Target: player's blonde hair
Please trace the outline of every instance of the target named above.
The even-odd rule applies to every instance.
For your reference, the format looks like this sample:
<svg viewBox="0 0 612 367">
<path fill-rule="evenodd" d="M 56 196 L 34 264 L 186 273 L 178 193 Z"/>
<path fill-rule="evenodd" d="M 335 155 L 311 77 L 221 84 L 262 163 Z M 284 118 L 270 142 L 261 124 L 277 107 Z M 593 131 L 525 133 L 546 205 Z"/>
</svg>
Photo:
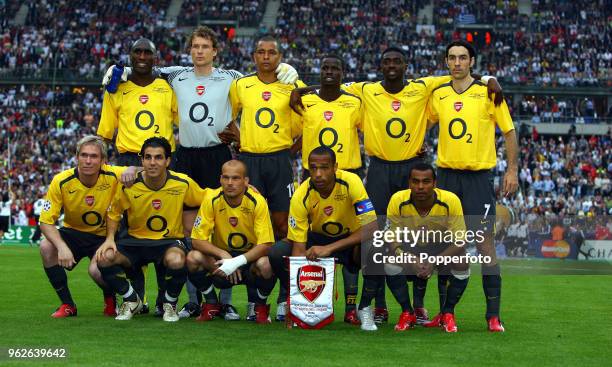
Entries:
<svg viewBox="0 0 612 367">
<path fill-rule="evenodd" d="M 107 146 L 105 142 L 101 137 L 93 135 L 86 135 L 77 142 L 77 156 L 80 155 L 81 150 L 84 145 L 97 145 L 100 150 L 101 156 L 103 161 L 107 161 Z"/>
</svg>

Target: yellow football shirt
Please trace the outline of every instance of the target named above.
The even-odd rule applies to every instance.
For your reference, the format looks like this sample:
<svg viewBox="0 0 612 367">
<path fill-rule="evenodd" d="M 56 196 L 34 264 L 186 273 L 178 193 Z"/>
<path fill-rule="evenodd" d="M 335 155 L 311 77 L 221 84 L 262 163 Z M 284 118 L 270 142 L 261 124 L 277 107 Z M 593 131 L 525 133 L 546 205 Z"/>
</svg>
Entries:
<svg viewBox="0 0 612 367">
<path fill-rule="evenodd" d="M 241 110 L 240 125 L 240 133 L 241 151 L 253 153 L 271 153 L 290 148 L 293 143 L 293 139 L 301 133 L 292 123 L 292 111 L 289 105 L 290 92 L 295 88 L 306 86 L 303 82 L 299 81 L 292 85 L 283 84 L 278 81 L 271 83 L 263 83 L 256 74 L 251 74 L 233 81 L 230 90 L 230 100 L 232 104 L 233 119 L 235 119 Z"/>
<path fill-rule="evenodd" d="M 78 177 L 78 169 L 74 168 L 66 170 L 58 174 L 53 178 L 46 195 L 45 202 L 39 220 L 43 224 L 55 225 L 63 210 L 64 216 L 64 227 L 101 236 L 106 236 L 106 213 L 117 188 L 120 184 L 120 176 L 127 167 L 121 167 L 106 165 L 102 165 L 99 177 L 94 187 L 88 187 L 82 184 Z"/>
<path fill-rule="evenodd" d="M 274 235 L 268 209 L 267 203 L 264 197 L 248 188 L 240 205 L 236 207 L 230 207 L 223 195 L 223 189 L 219 188 L 208 192 L 206 198 L 202 203 L 192 231 L 192 238 L 209 241 L 217 247 L 227 251 L 247 252 L 257 245 L 274 243 Z"/>
<path fill-rule="evenodd" d="M 361 98 L 364 106 L 364 117 L 363 128 L 365 149 L 367 154 L 388 161 L 398 161 L 405 160 L 415 157 L 421 148 L 425 136 L 427 124 L 427 104 L 432 91 L 437 87 L 450 80 L 450 76 L 443 76 L 439 77 L 428 77 L 412 80 L 407 80 L 405 86 L 400 92 L 393 94 L 387 92 L 380 82 L 372 83 L 366 82 L 347 84 L 343 87 L 346 91 Z"/>
<path fill-rule="evenodd" d="M 462 170 L 480 170 L 493 168 L 496 164 L 495 130 L 497 125 L 504 134 L 515 129 L 505 101 L 497 108 L 487 96 L 487 86 L 479 81 L 474 81 L 462 94 L 456 93 L 450 82 L 443 84 L 432 93 L 430 100 L 430 121 L 439 123 L 439 136 L 437 166 L 447 168 Z"/>
<path fill-rule="evenodd" d="M 302 183 L 291 198 L 289 218 L 288 240 L 300 243 L 307 243 L 307 233 L 310 231 L 332 237 L 337 237 L 355 232 L 364 225 L 376 220 L 374 208 L 359 177 L 353 173 L 337 169 L 335 186 L 331 194 L 326 198 L 322 198 L 318 191 L 310 184 L 310 177 Z"/>
<path fill-rule="evenodd" d="M 163 239 L 184 238 L 182 219 L 183 207 L 196 208 L 200 206 L 206 191 L 188 176 L 184 174 L 171 171 L 168 171 L 167 180 L 163 187 L 158 190 L 153 190 L 147 187 L 142 176 L 142 172 L 138 174 L 136 181 L 131 187 L 120 186 L 114 198 L 107 216 L 114 221 L 119 221 L 124 211 L 127 211 L 128 231 L 130 236 L 140 239 Z"/>
<path fill-rule="evenodd" d="M 387 218 L 391 226 L 391 230 L 397 227 L 411 229 L 409 230 L 438 231 L 438 235 L 431 234 L 425 238 L 421 238 L 418 245 L 425 245 L 440 244 L 440 241 L 435 241 L 445 238 L 445 231 L 451 231 L 461 239 L 465 236 L 466 229 L 461 202 L 457 195 L 449 191 L 435 188 L 435 201 L 433 206 L 427 215 L 421 216 L 411 200 L 411 190 L 409 189 L 396 192 L 391 198 L 387 210 Z"/>
<path fill-rule="evenodd" d="M 178 107 L 175 93 L 164 79 L 156 79 L 151 83 L 144 87 L 139 86 L 130 81 L 120 84 L 115 94 L 104 93 L 101 117 L 97 132 L 98 135 L 109 140 L 113 138 L 115 129 L 118 129 L 116 141 L 116 147 L 120 153 L 130 152 L 139 154 L 143 142 L 147 139 L 154 136 L 165 137 L 170 143 L 174 152 L 175 144 L 173 128 L 173 123 L 178 126 Z"/>
<path fill-rule="evenodd" d="M 362 104 L 360 98 L 343 91 L 339 98 L 330 102 L 323 100 L 315 93 L 304 95 L 302 101 L 305 109 L 301 116 L 293 112 L 293 119 L 302 130 L 302 161 L 304 168 L 308 169 L 308 156 L 313 149 L 322 145 L 328 146 L 335 151 L 339 169 L 354 169 L 362 167 L 359 139 L 357 130 L 362 128 Z"/>
</svg>

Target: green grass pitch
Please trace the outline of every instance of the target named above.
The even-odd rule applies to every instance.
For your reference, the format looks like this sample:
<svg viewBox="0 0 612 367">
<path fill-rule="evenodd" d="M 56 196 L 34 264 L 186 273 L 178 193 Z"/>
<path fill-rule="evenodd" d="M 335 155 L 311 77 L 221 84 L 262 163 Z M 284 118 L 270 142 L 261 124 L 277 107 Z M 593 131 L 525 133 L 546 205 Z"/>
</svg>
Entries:
<svg viewBox="0 0 612 367">
<path fill-rule="evenodd" d="M 336 307 L 336 322 L 321 330 L 287 330 L 279 323 L 264 326 L 244 321 L 234 322 L 217 321 L 197 323 L 191 319 L 169 324 L 151 316 L 138 316 L 128 322 L 120 322 L 102 316 L 102 294 L 86 275 L 87 259 L 69 274 L 69 284 L 78 307 L 79 317 L 55 320 L 49 316 L 60 303 L 44 275 L 37 249 L 1 246 L 0 251 L 1 286 L 0 345 L 4 353 L 0 358 L 0 364 L 41 366 L 67 364 L 85 366 L 175 365 L 236 366 L 411 366 L 472 366 L 476 365 L 541 366 L 609 366 L 612 359 L 612 275 L 528 275 L 519 269 L 526 262 L 508 262 L 508 269 L 515 269 L 503 278 L 502 316 L 507 330 L 505 334 L 492 334 L 486 331 L 483 296 L 480 276 L 473 276 L 466 292 L 456 311 L 459 333 L 450 336 L 437 329 L 425 329 L 421 327 L 401 333 L 392 331 L 399 312 L 391 295 L 387 295 L 390 311 L 390 323 L 372 334 L 342 323 L 343 303 L 341 281 L 338 290 L 340 294 Z M 7 359 L 6 349 L 10 347 L 62 347 L 67 349 L 69 357 L 60 361 L 16 361 Z M 235 304 L 243 317 L 246 307 L 245 287 L 237 287 L 233 294 Z M 438 309 L 436 284 L 432 281 L 427 293 L 426 303 L 431 313 Z M 536 268 L 546 268 L 550 262 L 534 262 Z M 155 284 L 149 282 L 148 286 L 151 295 Z"/>
</svg>

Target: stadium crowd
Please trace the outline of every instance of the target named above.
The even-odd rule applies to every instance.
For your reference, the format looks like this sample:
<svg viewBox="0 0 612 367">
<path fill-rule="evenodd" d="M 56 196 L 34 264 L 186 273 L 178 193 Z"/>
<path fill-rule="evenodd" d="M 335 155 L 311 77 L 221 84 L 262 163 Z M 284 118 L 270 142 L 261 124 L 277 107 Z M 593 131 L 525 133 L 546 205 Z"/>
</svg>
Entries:
<svg viewBox="0 0 612 367">
<path fill-rule="evenodd" d="M 511 1 L 463 2 L 434 1 L 435 13 L 442 15 L 434 17 L 435 30 L 426 27 L 417 32 L 417 23 L 430 24 L 431 20 L 417 18 L 418 12 L 426 5 L 426 1 L 389 0 L 382 2 L 366 0 L 347 2 L 290 0 L 281 2 L 275 34 L 281 39 L 286 58 L 303 74 L 318 73 L 318 54 L 329 52 L 340 53 L 347 62 L 347 79 L 372 79 L 376 76 L 379 52 L 391 44 L 404 45 L 409 58 L 408 73 L 413 76 L 446 73 L 440 56 L 444 44 L 454 39 L 466 37 L 466 33 L 455 29 L 453 25 L 474 23 L 496 25 L 491 43 L 480 46 L 479 69 L 501 78 L 504 83 L 560 86 L 609 85 L 612 54 L 608 18 L 603 10 L 605 1 L 539 1 L 532 4 L 532 16 L 518 15 L 517 2 Z M 24 72 L 52 68 L 77 70 L 81 76 L 99 75 L 111 61 L 127 61 L 126 56 L 130 41 L 141 36 L 149 37 L 158 45 L 161 65 L 184 64 L 188 62 L 184 46 L 184 36 L 174 23 L 166 21 L 165 16 L 169 1 L 158 2 L 110 1 L 102 3 L 69 0 L 58 3 L 43 1 L 30 4 L 25 27 L 7 26 L 0 37 L 0 68 Z M 232 1 L 205 2 L 190 0 L 183 3 L 179 20 L 238 18 L 242 24 L 255 24 L 261 18 L 265 2 L 254 1 L 237 5 Z M 247 46 L 251 39 L 235 38 L 227 30 L 221 33 L 224 52 L 220 63 L 226 67 L 250 71 L 252 66 Z M 17 10 L 13 7 L 4 7 L 7 19 Z"/>
<path fill-rule="evenodd" d="M 265 8 L 265 1 L 254 0 L 250 1 L 226 0 L 205 1 L 199 0 L 187 0 L 182 2 L 181 11 L 181 16 L 178 21 L 180 26 L 193 26 L 197 25 L 199 20 L 206 19 L 237 21 L 239 26 L 257 26 L 263 15 Z"/>
</svg>

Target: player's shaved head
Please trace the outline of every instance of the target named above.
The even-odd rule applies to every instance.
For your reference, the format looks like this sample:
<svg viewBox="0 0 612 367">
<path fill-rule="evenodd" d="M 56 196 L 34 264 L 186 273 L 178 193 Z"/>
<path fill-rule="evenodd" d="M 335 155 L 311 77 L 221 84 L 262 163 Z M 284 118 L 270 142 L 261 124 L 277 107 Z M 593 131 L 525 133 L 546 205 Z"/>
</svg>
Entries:
<svg viewBox="0 0 612 367">
<path fill-rule="evenodd" d="M 239 173 L 242 174 L 242 177 L 246 177 L 248 176 L 248 172 L 247 167 L 242 161 L 236 160 L 232 160 L 228 161 L 222 165 L 222 173 L 223 173 L 227 170 L 225 169 L 234 170 L 238 170 Z"/>
<path fill-rule="evenodd" d="M 392 47 L 394 46 L 390 47 L 389 47 L 383 51 L 381 55 L 381 59 L 384 58 L 387 53 L 393 53 L 391 52 L 397 53 L 400 55 L 401 55 L 402 60 L 405 61 L 406 57 L 406 56 L 403 50 L 397 47 Z"/>
<path fill-rule="evenodd" d="M 271 35 L 267 34 L 259 38 L 255 43 L 254 52 L 256 52 L 259 47 L 260 44 L 264 42 L 273 42 L 275 43 L 275 47 L 277 51 L 280 51 L 278 47 L 278 42 L 276 38 Z"/>
<path fill-rule="evenodd" d="M 139 50 L 147 50 L 153 52 L 151 53 L 156 53 L 156 48 L 153 42 L 150 40 L 146 38 L 140 38 L 133 43 L 130 50 L 132 51 Z"/>
</svg>

